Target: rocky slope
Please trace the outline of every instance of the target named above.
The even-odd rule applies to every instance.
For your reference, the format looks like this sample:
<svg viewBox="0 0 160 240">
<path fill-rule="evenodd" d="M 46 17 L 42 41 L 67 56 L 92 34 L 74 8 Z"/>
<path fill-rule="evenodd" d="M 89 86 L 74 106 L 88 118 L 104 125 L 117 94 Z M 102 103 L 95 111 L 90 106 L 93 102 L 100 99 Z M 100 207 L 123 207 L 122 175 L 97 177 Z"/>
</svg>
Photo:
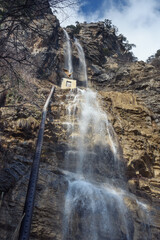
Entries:
<svg viewBox="0 0 160 240">
<path fill-rule="evenodd" d="M 138 240 L 143 239 L 142 226 L 146 220 L 151 235 L 150 239 L 160 239 L 160 223 L 159 219 L 160 213 L 160 154 L 159 150 L 160 142 L 160 71 L 156 66 L 142 62 L 134 62 L 131 55 L 124 47 L 121 36 L 117 37 L 113 28 L 107 28 L 103 22 L 88 24 L 81 24 L 77 34 L 71 28 L 67 29 L 71 37 L 75 35 L 83 46 L 86 57 L 89 86 L 93 89 L 98 91 L 102 107 L 107 112 L 112 123 L 121 145 L 126 166 L 126 175 L 129 191 L 135 194 L 139 200 L 147 204 L 150 215 L 149 222 L 137 208 L 136 202 L 126 198 L 126 202 L 132 211 L 134 222 L 134 235 L 133 239 Z M 60 85 L 60 79 L 63 75 L 63 31 L 60 27 L 57 19 L 47 10 L 47 17 L 50 21 L 51 25 L 42 17 L 36 20 L 38 25 L 48 33 L 45 37 L 28 31 L 28 41 L 24 40 L 27 47 L 31 51 L 31 56 L 37 63 L 36 67 L 29 73 L 29 77 L 21 70 L 23 81 L 16 90 L 16 88 L 8 90 L 6 102 L 6 106 L 0 107 L 0 230 L 0 240 L 16 239 L 21 221 L 30 169 L 34 155 L 37 133 L 41 118 L 41 111 L 51 86 L 51 82 Z M 66 129 L 63 123 L 66 117 L 67 91 L 61 90 L 57 87 L 48 114 L 45 132 L 35 206 L 31 235 L 31 239 L 62 239 L 63 205 L 65 192 L 67 188 L 67 182 L 64 173 L 59 170 L 64 167 L 64 155 L 67 145 Z M 73 42 L 74 78 L 78 79 L 78 59 L 76 49 Z"/>
</svg>

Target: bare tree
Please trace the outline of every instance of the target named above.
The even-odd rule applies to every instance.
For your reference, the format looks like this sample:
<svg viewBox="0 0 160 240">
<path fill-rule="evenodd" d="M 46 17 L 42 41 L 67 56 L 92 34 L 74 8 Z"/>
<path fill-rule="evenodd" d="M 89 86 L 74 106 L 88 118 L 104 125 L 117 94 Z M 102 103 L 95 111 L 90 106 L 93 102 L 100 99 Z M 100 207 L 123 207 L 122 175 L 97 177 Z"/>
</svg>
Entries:
<svg viewBox="0 0 160 240">
<path fill-rule="evenodd" d="M 3 76 L 10 73 L 11 78 L 15 77 L 15 79 L 18 79 L 18 74 L 16 70 L 16 66 L 20 64 L 29 64 L 29 59 L 28 57 L 29 53 L 23 41 L 22 33 L 28 31 L 29 29 L 34 32 L 38 34 L 42 34 L 42 32 L 34 22 L 34 20 L 45 14 L 49 8 L 49 3 L 45 0 L 40 1 L 30 0 L 10 0 L 4 1 L 0 0 L 0 78 L 5 77 Z"/>
<path fill-rule="evenodd" d="M 30 32 L 38 36 L 45 37 L 47 33 L 46 30 L 40 28 L 38 23 L 39 19 L 43 18 L 47 19 L 48 15 L 60 8 L 64 8 L 72 4 L 77 3 L 77 0 L 31 0 L 0 0 L 0 82 L 7 75 L 10 80 L 10 84 L 12 85 L 19 81 L 19 74 L 16 67 L 23 65 L 33 65 L 34 63 L 31 58 L 30 50 L 26 47 L 24 39 L 28 32 Z M 49 18 L 48 20 L 48 24 L 51 24 Z M 51 12 L 50 5 L 52 9 Z"/>
</svg>

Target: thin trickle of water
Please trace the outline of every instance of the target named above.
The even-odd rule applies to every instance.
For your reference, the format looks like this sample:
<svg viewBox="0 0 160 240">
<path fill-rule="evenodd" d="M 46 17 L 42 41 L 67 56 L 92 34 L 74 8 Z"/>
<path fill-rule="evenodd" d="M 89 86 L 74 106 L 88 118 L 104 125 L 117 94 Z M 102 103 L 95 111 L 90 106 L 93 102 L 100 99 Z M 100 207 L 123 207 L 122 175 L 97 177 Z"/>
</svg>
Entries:
<svg viewBox="0 0 160 240">
<path fill-rule="evenodd" d="M 79 66 L 79 77 L 82 82 L 85 82 L 86 87 L 88 86 L 88 82 L 87 71 L 86 65 L 85 56 L 83 49 L 79 41 L 77 41 L 79 40 L 75 38 L 75 45 L 78 51 L 79 61 L 80 61 Z"/>
<path fill-rule="evenodd" d="M 73 71 L 72 56 L 71 43 L 70 38 L 66 30 L 64 29 L 63 29 L 65 36 L 65 40 L 66 40 L 64 45 L 64 49 L 65 65 L 65 69 L 67 69 L 69 73 L 72 73 Z"/>
</svg>

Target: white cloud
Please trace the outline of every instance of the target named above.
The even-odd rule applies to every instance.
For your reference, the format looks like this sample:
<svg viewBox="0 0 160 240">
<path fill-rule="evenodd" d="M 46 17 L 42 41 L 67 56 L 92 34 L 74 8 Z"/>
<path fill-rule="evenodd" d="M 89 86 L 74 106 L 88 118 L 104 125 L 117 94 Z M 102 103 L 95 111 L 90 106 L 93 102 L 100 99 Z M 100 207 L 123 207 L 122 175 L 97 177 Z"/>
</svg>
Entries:
<svg viewBox="0 0 160 240">
<path fill-rule="evenodd" d="M 86 17 L 80 9 L 80 4 L 78 4 L 78 0 L 77 1 L 75 0 L 73 4 L 61 3 L 63 4 L 56 5 L 56 12 L 54 13 L 58 18 L 62 27 L 64 27 L 68 25 L 75 24 L 76 21 L 83 22 L 84 22 Z"/>
<path fill-rule="evenodd" d="M 113 21 L 114 25 L 116 25 L 121 33 L 126 36 L 129 42 L 136 44 L 137 47 L 134 49 L 134 54 L 141 60 L 145 60 L 151 55 L 155 53 L 160 47 L 160 33 L 159 29 L 160 23 L 160 14 L 157 9 L 160 8 L 160 2 L 156 0 L 129 0 L 128 5 L 124 7 L 122 11 L 120 11 L 113 6 L 109 11 L 105 11 L 103 14 Z"/>
<path fill-rule="evenodd" d="M 136 57 L 140 60 L 145 60 L 151 55 L 155 53 L 160 47 L 160 33 L 159 29 L 160 23 L 160 0 L 130 0 L 126 1 L 126 5 L 118 5 L 118 6 L 114 4 L 113 0 L 110 0 L 110 4 L 108 4 L 108 0 L 104 0 L 103 4 L 99 8 L 96 12 L 86 15 L 80 11 L 80 6 L 79 6 L 65 10 L 67 13 L 68 19 L 62 23 L 62 26 L 67 26 L 65 25 L 73 24 L 77 21 L 82 22 L 86 21 L 89 22 L 94 21 L 103 20 L 107 18 L 112 20 L 112 23 L 118 27 L 120 33 L 127 37 L 130 43 L 134 43 L 137 47 L 132 49 Z M 62 14 L 58 13 L 58 18 L 62 19 Z M 108 6 L 110 6 L 109 10 Z"/>
<path fill-rule="evenodd" d="M 81 11 L 81 6 L 82 4 L 80 5 L 78 0 L 74 0 L 75 4 L 65 7 L 62 8 L 63 4 L 57 7 L 59 8 L 55 9 L 57 10 L 57 14 L 56 12 L 55 14 L 59 20 L 62 27 L 66 27 L 67 25 L 71 25 L 71 24 L 75 25 L 76 20 L 77 21 L 81 23 L 85 22 L 83 21 L 89 22 L 93 22 L 99 21 L 99 15 L 100 11 L 99 10 L 95 11 L 97 12 L 91 13 L 87 15 Z M 84 4 L 85 6 L 85 2 L 83 2 L 83 6 Z M 87 0 L 86 1 L 87 3 Z"/>
</svg>

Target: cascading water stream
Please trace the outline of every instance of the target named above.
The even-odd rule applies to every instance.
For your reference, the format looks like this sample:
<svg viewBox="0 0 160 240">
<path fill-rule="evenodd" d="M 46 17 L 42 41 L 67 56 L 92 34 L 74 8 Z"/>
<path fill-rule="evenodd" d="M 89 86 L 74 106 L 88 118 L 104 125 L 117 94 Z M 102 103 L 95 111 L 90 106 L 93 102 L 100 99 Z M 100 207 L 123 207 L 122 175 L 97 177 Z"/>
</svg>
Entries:
<svg viewBox="0 0 160 240">
<path fill-rule="evenodd" d="M 68 189 L 65 198 L 64 214 L 63 233 L 63 240 L 132 240 L 134 231 L 133 220 L 125 202 L 125 198 L 136 198 L 128 194 L 127 190 L 123 190 L 125 183 L 123 176 L 123 163 L 120 152 L 119 146 L 116 135 L 107 115 L 102 109 L 99 103 L 97 93 L 87 88 L 88 89 L 77 89 L 77 93 L 71 91 L 67 98 L 67 124 L 68 148 L 65 153 L 65 161 L 64 172 L 66 176 L 68 184 Z M 142 205 L 136 199 L 136 204 L 140 206 Z M 84 56 L 80 61 L 80 63 L 85 60 Z M 79 46 L 77 39 L 75 44 Z M 145 240 L 149 240 L 151 238 L 145 238 Z"/>
<path fill-rule="evenodd" d="M 103 239 L 103 236 L 109 239 L 116 239 L 116 235 L 123 237 L 124 234 L 128 240 L 131 239 L 129 230 L 130 220 L 127 222 L 125 217 L 129 214 L 126 209 L 123 199 L 123 195 L 119 187 L 119 177 L 117 182 L 114 181 L 118 175 L 117 161 L 119 161 L 118 150 L 119 147 L 112 127 L 105 112 L 101 108 L 98 102 L 97 95 L 96 93 L 89 89 L 83 90 L 78 89 L 78 92 L 68 105 L 68 122 L 71 122 L 68 126 L 69 144 L 69 149 L 66 153 L 66 158 L 65 156 L 68 184 L 68 191 L 66 195 L 65 205 L 64 230 L 64 239 L 71 239 L 96 240 Z M 115 221 L 119 221 L 123 224 L 124 232 L 119 229 L 115 229 L 114 224 Z M 77 228 L 77 238 L 74 234 L 73 229 Z M 108 168 L 112 166 L 112 170 Z"/>
<path fill-rule="evenodd" d="M 78 51 L 79 61 L 80 61 L 79 66 L 80 76 L 79 76 L 81 81 L 85 82 L 85 86 L 88 87 L 88 82 L 87 71 L 86 66 L 85 55 L 82 47 L 79 41 L 77 41 L 79 40 L 75 38 L 75 44 Z"/>
<path fill-rule="evenodd" d="M 72 57 L 72 53 L 71 46 L 70 38 L 66 30 L 64 29 L 63 29 L 65 36 L 66 41 L 64 46 L 64 50 L 65 64 L 65 69 L 67 69 L 69 73 L 72 73 L 73 71 Z"/>
</svg>

